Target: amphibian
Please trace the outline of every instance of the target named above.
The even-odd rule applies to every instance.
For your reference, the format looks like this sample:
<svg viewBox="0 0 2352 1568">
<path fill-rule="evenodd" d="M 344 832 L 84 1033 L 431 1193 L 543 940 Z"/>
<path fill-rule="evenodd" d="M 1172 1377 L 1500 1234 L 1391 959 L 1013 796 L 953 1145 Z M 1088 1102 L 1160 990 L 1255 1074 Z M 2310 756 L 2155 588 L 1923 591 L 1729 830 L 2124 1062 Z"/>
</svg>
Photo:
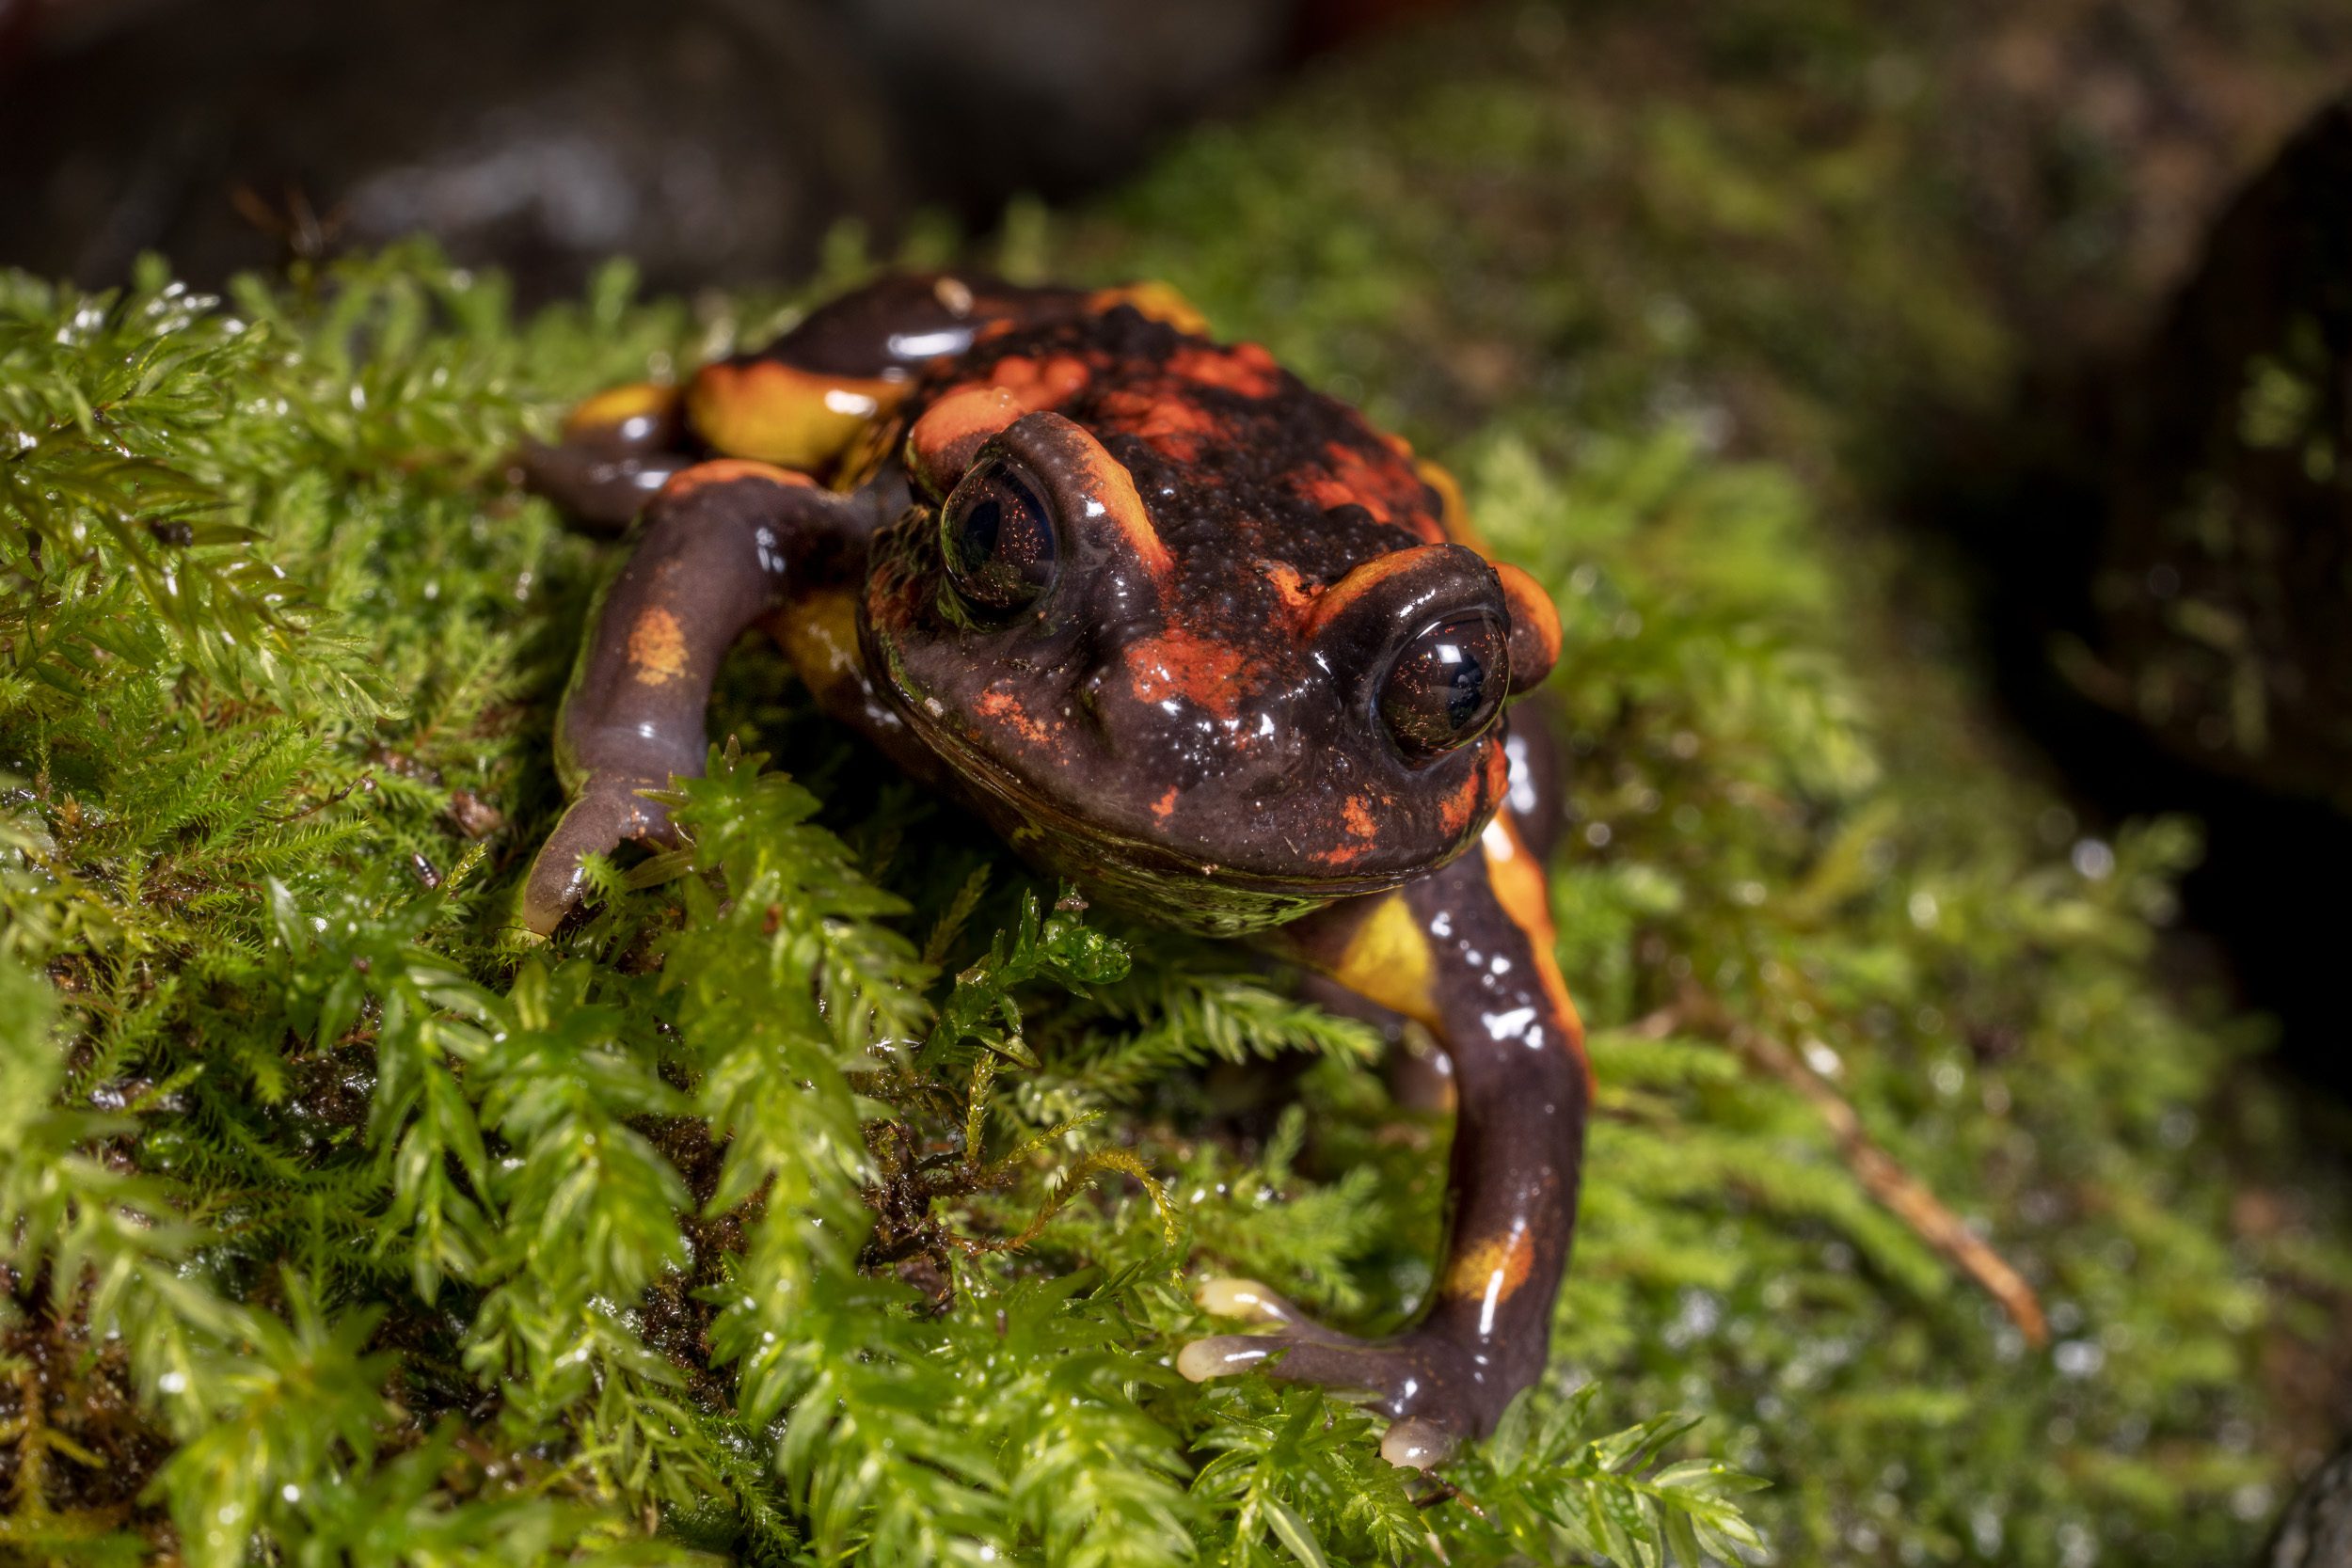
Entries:
<svg viewBox="0 0 2352 1568">
<path fill-rule="evenodd" d="M 525 924 L 548 933 L 580 895 L 580 856 L 674 837 L 655 791 L 704 766 L 706 705 L 719 660 L 753 623 L 770 627 L 822 705 L 905 769 L 967 803 L 1026 857 L 1111 905 L 1183 928 L 1250 941 L 1433 1031 L 1450 1059 L 1458 1119 L 1451 1174 L 1452 1235 L 1432 1307 L 1416 1328 L 1375 1343 L 1320 1328 L 1252 1281 L 1211 1280 L 1202 1304 L 1260 1330 L 1195 1341 L 1178 1362 L 1196 1380 L 1279 1356 L 1275 1375 L 1370 1391 L 1394 1421 L 1383 1449 L 1397 1462 L 1430 1464 L 1461 1437 L 1484 1433 L 1544 1365 L 1551 1309 L 1569 1249 L 1590 1086 L 1577 1016 L 1555 963 L 1541 851 L 1558 810 L 1543 748 L 1509 731 L 1504 704 L 1540 684 L 1559 655 L 1556 611 L 1530 577 L 1480 552 L 1448 478 L 1344 404 L 1310 389 L 1257 345 L 1216 343 L 1183 301 L 1157 286 L 1085 293 L 928 275 L 884 279 L 818 309 L 768 349 L 705 366 L 681 388 L 623 387 L 582 404 L 559 445 L 530 454 L 532 482 L 584 519 L 643 522 L 596 613 L 559 719 L 558 760 L 573 802 L 539 855 L 522 897 Z"/>
</svg>

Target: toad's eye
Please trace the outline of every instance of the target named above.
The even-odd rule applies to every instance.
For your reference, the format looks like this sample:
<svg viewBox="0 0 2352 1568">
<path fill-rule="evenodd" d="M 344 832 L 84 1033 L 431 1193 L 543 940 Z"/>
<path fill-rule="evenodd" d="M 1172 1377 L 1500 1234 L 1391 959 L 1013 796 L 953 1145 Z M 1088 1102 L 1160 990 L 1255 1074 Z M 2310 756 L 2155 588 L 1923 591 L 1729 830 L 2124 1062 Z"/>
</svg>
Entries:
<svg viewBox="0 0 2352 1568">
<path fill-rule="evenodd" d="M 1378 707 L 1381 719 L 1407 759 L 1428 760 L 1476 738 L 1492 724 L 1509 687 L 1507 639 L 1501 622 L 1491 614 L 1480 612 L 1441 621 L 1420 633 L 1397 656 L 1380 689 Z"/>
<path fill-rule="evenodd" d="M 957 594 L 974 609 L 993 614 L 1009 614 L 1035 601 L 1052 582 L 1057 546 L 1052 519 L 1037 487 L 1007 461 L 999 460 L 980 464 L 957 486 L 941 511 L 942 547 L 948 574 Z"/>
</svg>

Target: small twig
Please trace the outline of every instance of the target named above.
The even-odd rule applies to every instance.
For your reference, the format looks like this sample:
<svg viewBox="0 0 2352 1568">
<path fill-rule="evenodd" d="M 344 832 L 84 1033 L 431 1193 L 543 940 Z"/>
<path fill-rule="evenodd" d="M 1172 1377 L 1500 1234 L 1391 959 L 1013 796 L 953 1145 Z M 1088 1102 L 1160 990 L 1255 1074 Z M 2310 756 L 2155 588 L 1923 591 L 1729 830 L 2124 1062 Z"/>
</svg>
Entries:
<svg viewBox="0 0 2352 1568">
<path fill-rule="evenodd" d="M 1656 1039 L 1695 1020 L 1705 1020 L 1711 1031 L 1744 1060 L 1794 1089 L 1820 1115 L 1836 1138 L 1846 1164 L 1868 1195 L 1992 1297 L 2035 1348 L 2045 1347 L 2049 1338 L 2047 1320 L 2034 1289 L 2015 1269 L 1916 1178 L 1867 1135 L 1852 1104 L 1788 1046 L 1727 1015 L 1712 999 L 1692 994 L 1682 1004 L 1649 1014 L 1631 1026 L 1631 1032 Z"/>
<path fill-rule="evenodd" d="M 257 814 L 264 819 L 278 825 L 290 824 L 345 800 L 355 791 L 373 793 L 376 786 L 373 772 L 365 772 L 340 790 L 288 815 L 278 816 L 265 812 Z"/>
</svg>

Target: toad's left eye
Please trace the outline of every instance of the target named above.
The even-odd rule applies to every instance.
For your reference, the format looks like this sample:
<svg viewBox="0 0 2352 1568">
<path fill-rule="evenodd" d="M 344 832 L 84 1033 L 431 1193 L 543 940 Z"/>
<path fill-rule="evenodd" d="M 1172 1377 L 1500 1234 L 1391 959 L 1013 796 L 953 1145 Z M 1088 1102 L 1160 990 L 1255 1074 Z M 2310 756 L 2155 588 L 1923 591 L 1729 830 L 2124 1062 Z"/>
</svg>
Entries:
<svg viewBox="0 0 2352 1568">
<path fill-rule="evenodd" d="M 1425 629 L 1400 652 L 1382 685 L 1377 704 L 1381 719 L 1406 756 L 1416 761 L 1431 759 L 1478 737 L 1491 724 L 1509 688 L 1507 636 L 1499 619 L 1481 611 L 1446 620 Z"/>
<path fill-rule="evenodd" d="M 941 512 L 942 546 L 948 575 L 957 594 L 973 608 L 993 614 L 1009 614 L 1035 601 L 1052 582 L 1057 546 L 1052 519 L 1037 487 L 1011 464 L 999 459 L 976 467 L 953 491 Z"/>
</svg>

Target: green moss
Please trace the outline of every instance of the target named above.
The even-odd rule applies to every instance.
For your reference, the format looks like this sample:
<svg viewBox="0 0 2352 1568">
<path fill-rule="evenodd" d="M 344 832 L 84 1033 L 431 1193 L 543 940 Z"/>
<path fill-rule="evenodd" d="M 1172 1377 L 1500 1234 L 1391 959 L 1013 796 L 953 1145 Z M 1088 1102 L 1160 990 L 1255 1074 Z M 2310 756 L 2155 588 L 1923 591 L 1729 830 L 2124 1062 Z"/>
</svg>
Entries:
<svg viewBox="0 0 2352 1568">
<path fill-rule="evenodd" d="M 1600 1550 L 1624 1562 L 1741 1538 L 1721 1459 L 1772 1482 L 1740 1502 L 1786 1561 L 2207 1562 L 2239 1552 L 2285 1476 L 2296 1438 L 2260 1369 L 2314 1354 L 2352 1267 L 2274 1103 L 2236 1082 L 2249 1030 L 2169 997 L 2147 967 L 2194 835 L 2164 823 L 2094 845 L 1986 736 L 1959 675 L 1906 641 L 1890 558 L 1849 515 L 1839 407 L 1888 386 L 1804 267 L 1858 258 L 1871 328 L 1945 351 L 1936 373 L 1992 377 L 2008 348 L 1965 289 L 1910 291 L 1915 257 L 1878 202 L 1894 153 L 1756 143 L 1662 108 L 1627 124 L 1489 57 L 1475 79 L 1392 58 L 1247 131 L 1207 133 L 1096 217 L 1009 225 L 1012 264 L 1161 273 L 1458 466 L 1484 530 L 1558 594 L 1577 813 L 1554 896 L 1603 1087 L 1581 1235 L 1548 1388 L 1436 1501 L 1375 1463 L 1363 1418 L 1311 1393 L 1189 1386 L 1168 1365 L 1200 1323 L 1181 1271 L 1242 1268 L 1359 1325 L 1391 1322 L 1429 1287 L 1445 1128 L 1391 1104 L 1368 1033 L 1295 1003 L 1233 951 L 1091 920 L 814 718 L 767 653 L 733 661 L 716 720 L 781 771 L 730 751 L 679 799 L 694 852 L 602 872 L 599 913 L 553 951 L 518 951 L 505 927 L 514 883 L 557 805 L 547 728 L 603 552 L 512 489 L 499 454 L 584 388 L 765 334 L 793 303 L 639 304 L 617 271 L 581 306 L 514 323 L 499 286 L 407 249 L 200 302 L 151 277 L 99 300 L 0 280 L 0 1180 L 10 1291 L 8 1541 L 39 1560 L 179 1548 L 191 1560 L 537 1561 L 733 1553 L 749 1560 L 1367 1561 L 1443 1546 L 1456 1563 Z M 2043 1354 L 1861 1187 L 1807 1101 L 1747 1065 L 1725 1021 L 1806 1053 L 1887 1148 L 2040 1288 L 2060 1342 Z M 1553 205 L 1591 201 L 1622 227 L 1561 247 Z M 1725 408 L 1750 420 L 1739 459 L 1716 450 Z M 2259 1127 L 2272 1167 L 2235 1156 L 2234 1125 Z M 1776 202 L 1793 156 L 1817 203 Z"/>
</svg>

